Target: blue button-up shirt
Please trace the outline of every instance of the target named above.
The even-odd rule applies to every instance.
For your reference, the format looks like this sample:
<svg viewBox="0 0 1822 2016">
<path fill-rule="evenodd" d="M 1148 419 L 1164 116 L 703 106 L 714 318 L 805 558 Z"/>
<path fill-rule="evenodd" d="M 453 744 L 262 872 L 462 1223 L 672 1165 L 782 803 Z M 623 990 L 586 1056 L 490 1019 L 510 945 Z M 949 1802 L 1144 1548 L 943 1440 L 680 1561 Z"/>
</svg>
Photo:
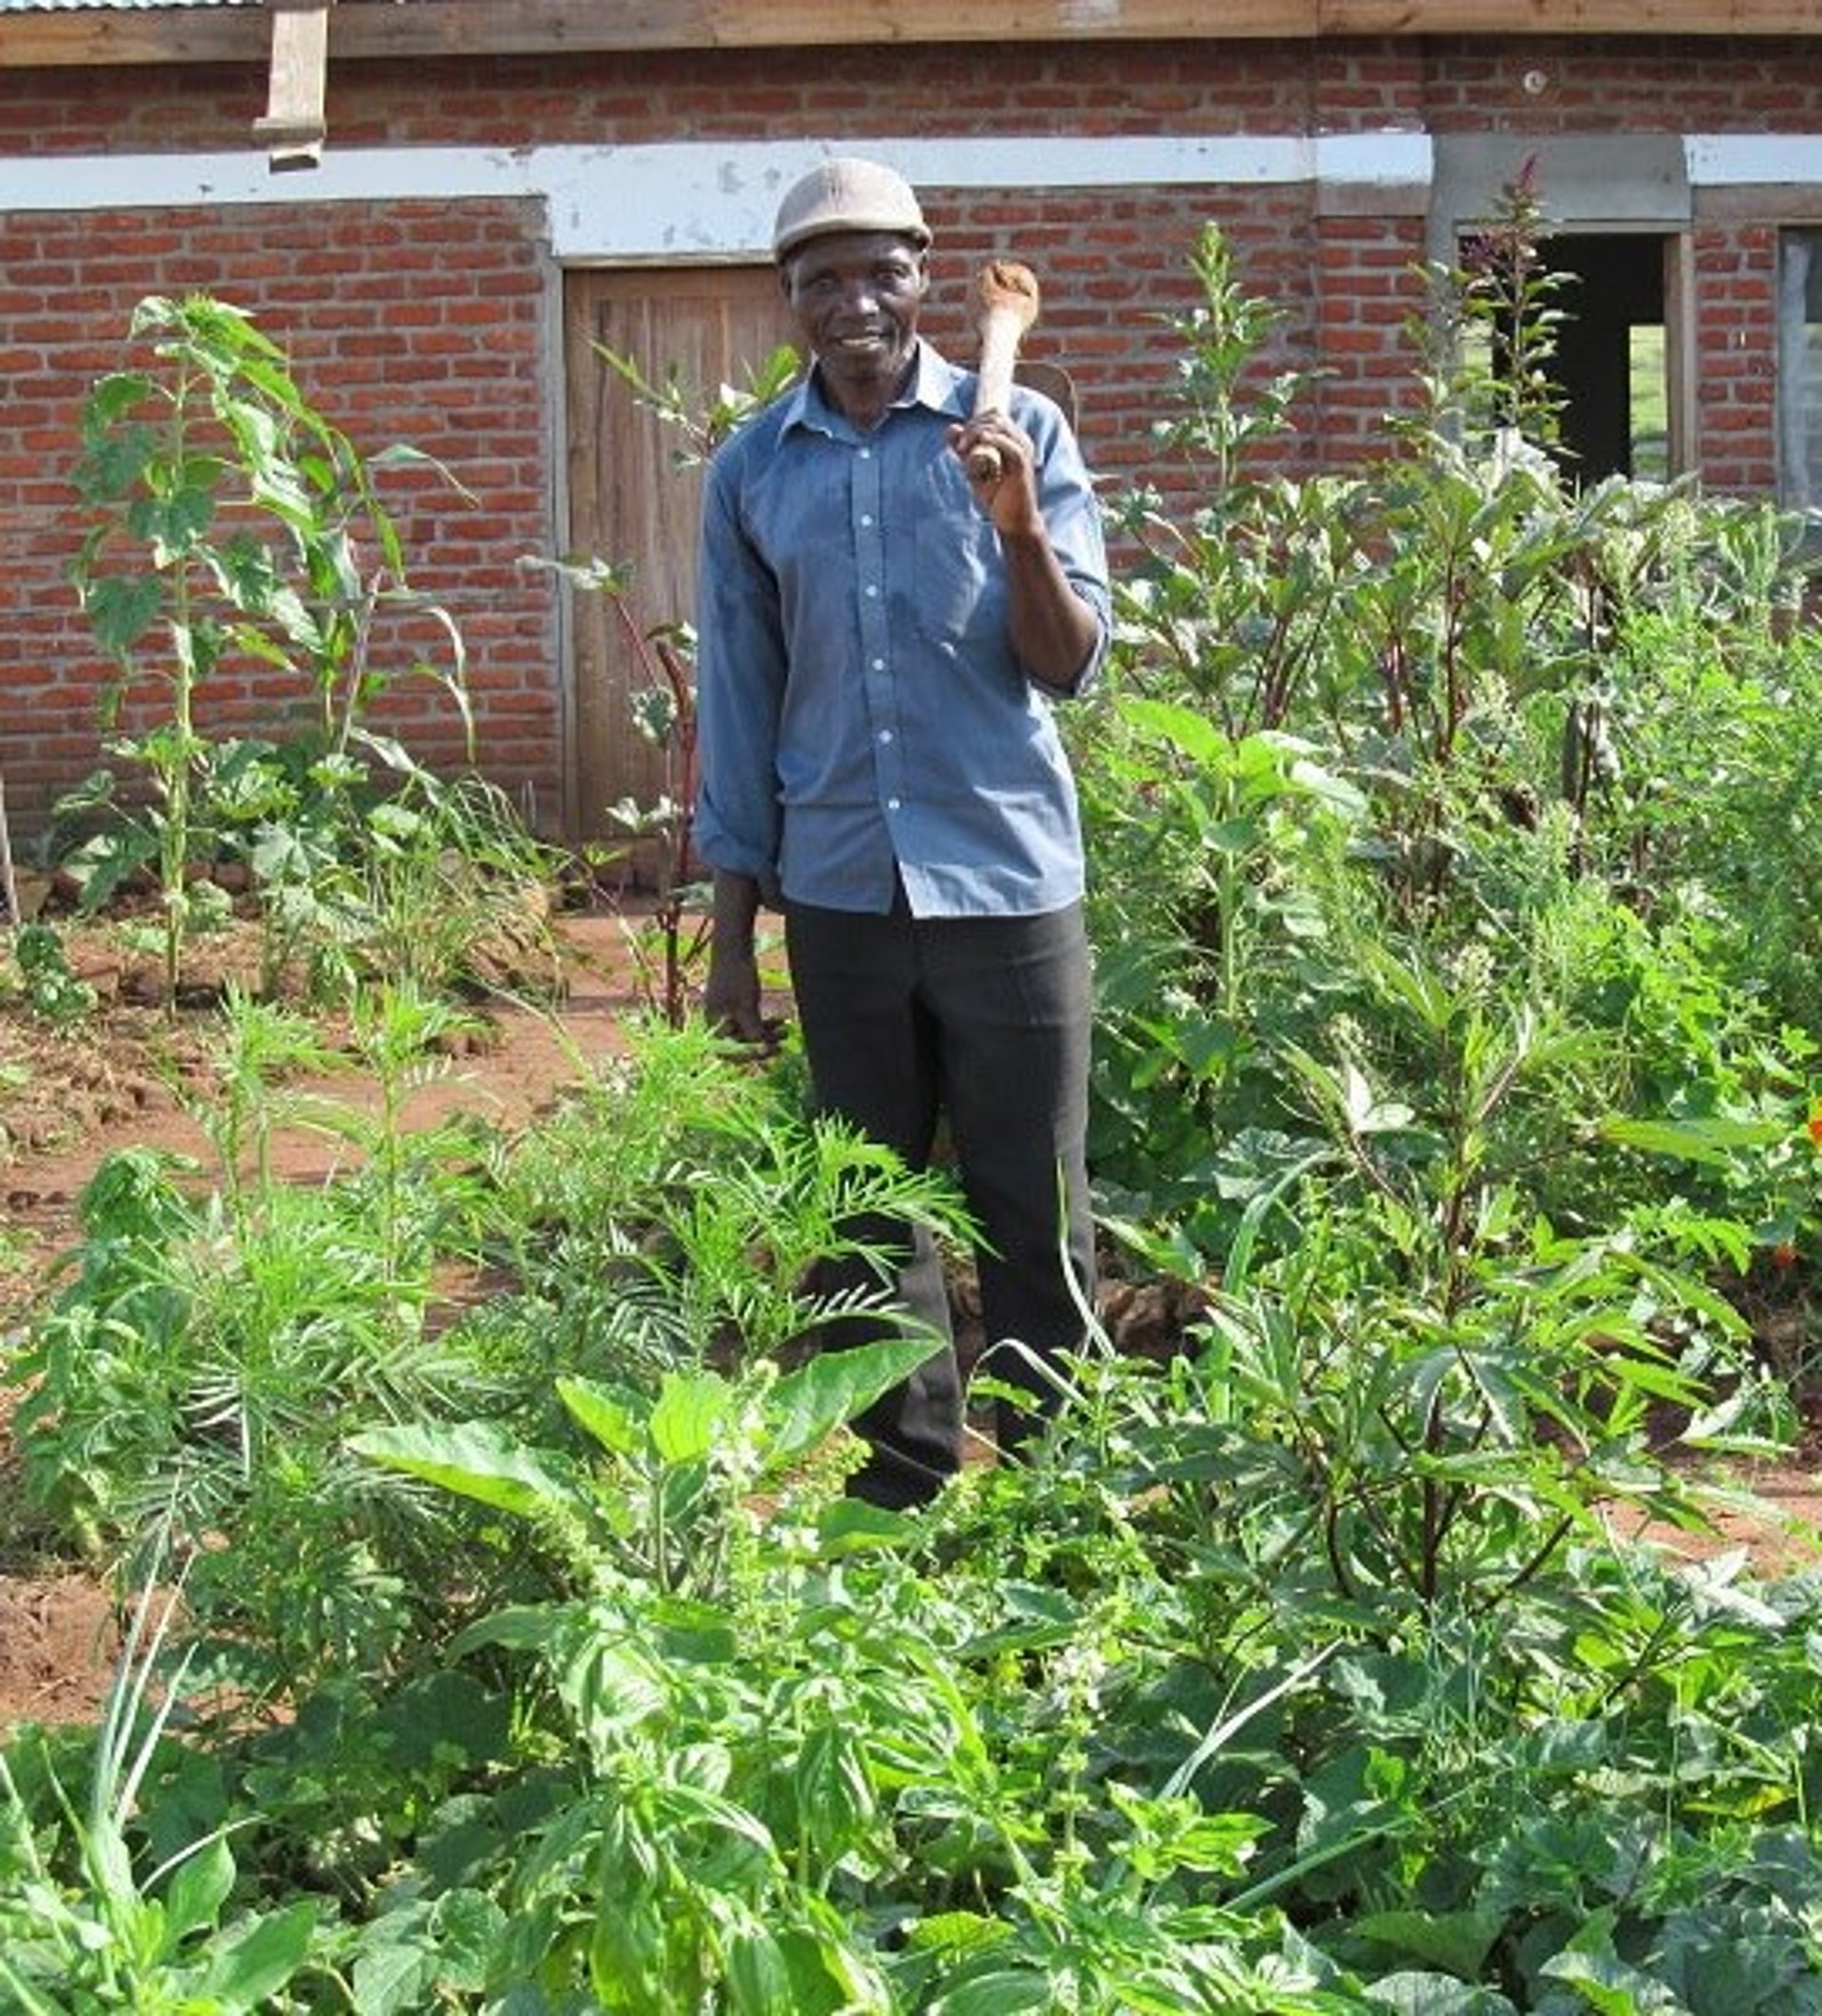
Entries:
<svg viewBox="0 0 1822 2016">
<path fill-rule="evenodd" d="M 862 433 L 822 398 L 814 375 L 753 417 L 717 452 L 707 475 L 701 553 L 697 664 L 700 779 L 695 842 L 712 867 L 755 878 L 766 898 L 883 914 L 901 879 L 914 916 L 1044 915 L 1081 896 L 1084 865 L 1074 786 L 1047 696 L 1024 675 L 1007 638 L 1008 592 L 995 527 L 974 501 L 946 431 L 969 413 L 973 380 L 921 342 L 911 384 L 875 430 Z M 1071 431 L 1053 403 L 1018 387 L 1013 415 L 1034 442 L 1041 506 L 1066 578 L 1097 615 L 1100 638 L 1075 682 L 1078 692 L 1100 667 L 1110 628 L 1109 598 L 1101 514 Z"/>
</svg>

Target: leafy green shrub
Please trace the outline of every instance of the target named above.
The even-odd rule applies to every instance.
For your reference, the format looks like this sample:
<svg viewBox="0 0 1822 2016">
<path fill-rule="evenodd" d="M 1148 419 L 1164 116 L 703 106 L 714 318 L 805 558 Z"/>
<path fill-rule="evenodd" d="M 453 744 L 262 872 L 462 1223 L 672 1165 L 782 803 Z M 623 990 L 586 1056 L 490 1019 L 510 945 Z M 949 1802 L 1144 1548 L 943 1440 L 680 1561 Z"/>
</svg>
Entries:
<svg viewBox="0 0 1822 2016">
<path fill-rule="evenodd" d="M 1426 1056 L 1405 1044 L 1378 968 L 1387 950 L 1417 990 L 1482 990 L 1496 1020 L 1534 1014 L 1549 1030 L 1555 1073 L 1502 1105 L 1489 1143 L 1533 1207 L 1564 1225 L 1596 1228 L 1662 1201 L 1663 1173 L 1624 1157 L 1603 1120 L 1705 1115 L 1764 1122 L 1801 1109 L 1811 1041 L 1808 821 L 1796 808 L 1815 766 L 1806 730 L 1766 746 L 1793 702 L 1806 721 L 1814 644 L 1794 620 L 1794 585 L 1776 513 L 1649 485 L 1574 486 L 1554 464 L 1548 360 L 1557 309 L 1534 247 L 1536 192 L 1519 187 L 1476 260 L 1435 277 L 1439 305 L 1423 402 L 1370 470 L 1301 481 L 1255 472 L 1259 450 L 1288 425 L 1303 385 L 1282 377 L 1255 391 L 1270 312 L 1244 298 L 1218 231 L 1206 232 L 1196 262 L 1206 300 L 1186 321 L 1180 410 L 1161 430 L 1207 487 L 1180 520 L 1141 491 L 1121 511 L 1140 560 L 1118 588 L 1121 636 L 1107 708 L 1075 738 L 1092 855 L 1091 922 L 1100 955 L 1093 1154 L 1109 1217 L 1143 1254 L 1194 1275 L 1221 1267 L 1253 1206 L 1325 1153 L 1298 1102 L 1295 1060 L 1344 1028 L 1395 1106 L 1424 1107 Z M 1745 1156 L 1716 1185 L 1691 1170 L 1693 1211 L 1767 1228 L 1780 1208 L 1776 1183 Z M 1266 1228 L 1274 1243 L 1294 1236 L 1292 1214 L 1278 1210 Z"/>
<path fill-rule="evenodd" d="M 67 1027 L 84 1020 L 95 1008 L 97 998 L 94 988 L 71 971 L 63 940 L 54 927 L 41 922 L 20 924 L 11 934 L 11 951 L 24 1001 L 35 1016 L 56 1027 Z"/>
<path fill-rule="evenodd" d="M 212 742 L 201 727 L 197 701 L 227 669 L 258 664 L 296 676 L 295 726 L 307 753 L 308 820 L 320 835 L 326 807 L 345 830 L 348 793 L 402 753 L 364 726 L 371 709 L 400 677 L 432 678 L 468 722 L 462 639 L 445 612 L 408 586 L 403 550 L 376 479 L 387 467 L 437 467 L 405 447 L 367 456 L 303 397 L 277 348 L 242 310 L 202 295 L 178 301 L 150 296 L 134 311 L 127 341 L 148 351 L 144 362 L 102 377 L 85 401 L 75 487 L 91 521 L 71 573 L 102 651 L 117 669 L 102 705 L 112 751 L 141 767 L 151 793 L 134 800 L 102 771 L 63 808 L 64 816 L 106 821 L 71 861 L 97 908 L 137 869 L 154 870 L 162 905 L 166 1001 L 176 998 L 184 934 L 211 886 L 191 873 L 256 816 L 270 828 L 288 790 L 286 765 L 259 744 Z M 413 652 L 402 668 L 387 660 L 386 625 L 403 616 L 438 628 L 448 652 L 443 664 Z"/>
</svg>

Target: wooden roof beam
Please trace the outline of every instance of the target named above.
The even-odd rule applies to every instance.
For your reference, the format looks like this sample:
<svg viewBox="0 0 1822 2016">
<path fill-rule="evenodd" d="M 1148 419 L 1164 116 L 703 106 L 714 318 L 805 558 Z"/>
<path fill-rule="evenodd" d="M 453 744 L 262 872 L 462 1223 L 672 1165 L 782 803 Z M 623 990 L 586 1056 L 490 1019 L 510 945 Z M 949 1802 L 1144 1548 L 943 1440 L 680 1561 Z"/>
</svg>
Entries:
<svg viewBox="0 0 1822 2016">
<path fill-rule="evenodd" d="M 335 28 L 337 62 L 676 48 L 822 46 L 885 44 L 1091 42 L 1427 35 L 1822 35 L 1822 12 L 1813 0 L 341 0 Z M 257 9 L 203 7 L 168 9 L 87 8 L 7 13 L 0 36 L 0 67 L 259 62 L 270 54 L 270 28 Z"/>
<path fill-rule="evenodd" d="M 319 166 L 325 135 L 325 102 L 329 9 L 335 0 L 266 0 L 271 16 L 269 99 L 267 114 L 254 121 L 254 135 L 268 144 L 270 170 L 277 172 Z"/>
</svg>

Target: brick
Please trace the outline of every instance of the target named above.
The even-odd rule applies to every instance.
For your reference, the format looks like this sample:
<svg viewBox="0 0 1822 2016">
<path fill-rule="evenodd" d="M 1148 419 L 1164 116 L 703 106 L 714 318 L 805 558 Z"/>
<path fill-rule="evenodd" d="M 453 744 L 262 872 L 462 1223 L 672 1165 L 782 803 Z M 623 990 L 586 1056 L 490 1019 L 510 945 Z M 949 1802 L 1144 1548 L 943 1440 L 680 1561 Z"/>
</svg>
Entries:
<svg viewBox="0 0 1822 2016">
<path fill-rule="evenodd" d="M 482 499 L 474 509 L 448 505 L 431 481 L 385 482 L 420 587 L 444 596 L 468 636 L 490 767 L 553 805 L 563 794 L 552 587 L 515 563 L 558 543 L 550 507 L 567 444 L 548 437 L 559 395 L 542 385 L 552 296 L 536 206 L 511 199 L 28 217 L 0 213 L 0 379 L 8 388 L 8 425 L 0 441 L 0 521 L 9 527 L 9 611 L 32 667 L 30 720 L 0 726 L 0 766 L 46 793 L 96 760 L 92 708 L 102 675 L 61 570 L 79 534 L 67 488 L 77 408 L 93 378 L 125 360 L 124 321 L 141 293 L 212 287 L 247 305 L 290 352 L 304 393 L 368 449 L 404 439 L 447 458 Z M 862 47 L 801 53 L 708 49 L 452 63 L 428 84 L 421 65 L 370 63 L 332 72 L 331 145 L 610 143 L 697 138 L 827 139 L 882 130 L 926 138 L 1020 131 L 1067 133 L 1690 132 L 1822 131 L 1822 43 L 1705 37 L 1697 62 L 1661 35 L 1589 39 L 1543 36 L 1039 45 L 984 47 Z M 1420 298 L 1421 219 L 1315 215 L 1306 189 L 928 192 L 946 276 L 1016 245 L 1042 263 L 1048 303 L 1036 353 L 1068 364 L 1083 396 L 1085 443 L 1115 488 L 1143 473 L 1190 502 L 1194 484 L 1151 465 L 1175 364 L 1166 325 L 1198 304 L 1186 261 L 1205 218 L 1221 219 L 1244 275 L 1286 318 L 1260 370 L 1338 364 L 1274 453 L 1287 470 L 1359 460 L 1384 449 L 1384 415 L 1413 401 L 1401 323 Z M 141 147 L 245 149 L 265 80 L 246 67 L 132 72 L 0 72 L 0 149 L 94 154 Z M 1695 322 L 1708 484 L 1744 490 L 1770 483 L 1774 460 L 1776 231 L 1751 217 L 1697 231 Z M 406 681 L 385 714 L 459 764 L 460 741 L 428 685 Z M 930 332 L 964 356 L 972 344 L 963 288 L 946 277 L 931 304 Z M 284 679 L 262 676 L 238 688 L 238 703 L 269 714 L 285 707 Z M 1523 88 L 1533 68 L 1551 80 L 1540 97 Z"/>
</svg>

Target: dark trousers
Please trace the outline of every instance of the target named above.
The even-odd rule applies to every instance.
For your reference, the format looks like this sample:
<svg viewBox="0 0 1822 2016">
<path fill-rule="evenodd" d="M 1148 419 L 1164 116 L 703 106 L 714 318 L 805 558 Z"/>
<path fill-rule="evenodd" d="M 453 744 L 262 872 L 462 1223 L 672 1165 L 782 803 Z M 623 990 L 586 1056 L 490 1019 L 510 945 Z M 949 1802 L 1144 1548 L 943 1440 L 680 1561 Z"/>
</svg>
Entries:
<svg viewBox="0 0 1822 2016">
<path fill-rule="evenodd" d="M 1084 1156 L 1090 1013 L 1089 959 L 1080 906 L 1039 916 L 915 920 L 902 901 L 887 916 L 790 906 L 786 921 L 792 990 L 818 1108 L 847 1119 L 918 1170 L 927 1166 L 944 1119 L 963 1192 L 985 1242 L 977 1262 L 986 1347 L 1015 1339 L 1042 1360 L 1081 1347 L 1093 1270 L 1093 1232 Z M 960 1467 L 963 1402 L 939 1257 L 927 1234 L 900 1224 L 860 1228 L 894 1251 L 893 1301 L 950 1340 L 949 1347 L 856 1421 L 872 1452 L 849 1489 L 875 1503 L 900 1507 L 925 1501 Z M 1000 1349 L 992 1368 L 1048 1410 L 1056 1391 L 1015 1352 Z M 821 1341 L 837 1347 L 883 1334 L 887 1319 L 846 1318 L 830 1324 Z M 1031 1415 L 1003 1408 L 998 1427 L 1002 1446 L 1030 1433 Z M 829 1267 L 817 1286 L 836 1291 L 866 1281 L 862 1267 Z"/>
</svg>

